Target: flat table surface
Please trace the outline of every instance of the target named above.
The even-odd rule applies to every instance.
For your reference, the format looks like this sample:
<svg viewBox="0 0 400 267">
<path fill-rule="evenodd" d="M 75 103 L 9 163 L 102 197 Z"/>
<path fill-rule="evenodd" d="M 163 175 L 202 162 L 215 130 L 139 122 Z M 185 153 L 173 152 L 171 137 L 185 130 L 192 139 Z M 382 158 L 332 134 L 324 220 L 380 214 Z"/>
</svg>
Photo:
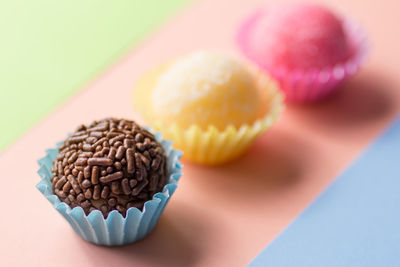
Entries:
<svg viewBox="0 0 400 267">
<path fill-rule="evenodd" d="M 204 167 L 184 162 L 184 174 L 175 193 L 152 234 L 138 243 L 121 247 L 109 248 L 92 245 L 79 238 L 65 221 L 35 187 L 38 180 L 36 160 L 43 156 L 46 148 L 52 147 L 80 123 L 111 116 L 138 118 L 131 105 L 133 83 L 144 71 L 158 63 L 197 49 L 213 49 L 238 53 L 233 41 L 235 30 L 241 18 L 262 2 L 255 0 L 200 0 L 190 5 L 148 39 L 94 80 L 77 95 L 48 116 L 0 155 L 0 168 L 3 184 L 0 200 L 3 204 L 0 225 L 0 258 L 3 266 L 232 266 L 242 266 L 247 264 L 341 173 L 392 120 L 400 109 L 400 79 L 397 68 L 400 64 L 398 16 L 400 2 L 395 0 L 382 2 L 359 0 L 330 0 L 322 2 L 337 7 L 363 24 L 371 39 L 370 57 L 364 69 L 342 87 L 340 92 L 325 102 L 311 106 L 289 105 L 279 122 L 256 142 L 244 156 L 234 162 L 218 167 Z"/>
</svg>

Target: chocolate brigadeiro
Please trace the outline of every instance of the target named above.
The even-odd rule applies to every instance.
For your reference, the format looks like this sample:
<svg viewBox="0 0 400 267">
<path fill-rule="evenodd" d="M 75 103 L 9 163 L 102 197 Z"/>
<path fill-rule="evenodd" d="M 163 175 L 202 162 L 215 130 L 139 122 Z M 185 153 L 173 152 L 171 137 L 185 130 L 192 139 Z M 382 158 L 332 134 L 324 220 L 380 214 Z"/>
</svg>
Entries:
<svg viewBox="0 0 400 267">
<path fill-rule="evenodd" d="M 64 142 L 59 149 L 59 153 L 53 163 L 52 171 L 53 175 L 51 179 L 53 192 L 64 202 L 72 208 L 79 206 L 88 214 L 95 209 L 100 210 L 106 218 L 111 210 L 118 210 L 124 217 L 131 206 L 142 210 L 144 203 L 152 198 L 154 194 L 162 190 L 167 181 L 166 158 L 162 145 L 157 142 L 152 134 L 134 122 L 129 120 L 109 118 L 100 121 L 96 121 L 89 125 L 82 125 L 68 138 Z"/>
</svg>

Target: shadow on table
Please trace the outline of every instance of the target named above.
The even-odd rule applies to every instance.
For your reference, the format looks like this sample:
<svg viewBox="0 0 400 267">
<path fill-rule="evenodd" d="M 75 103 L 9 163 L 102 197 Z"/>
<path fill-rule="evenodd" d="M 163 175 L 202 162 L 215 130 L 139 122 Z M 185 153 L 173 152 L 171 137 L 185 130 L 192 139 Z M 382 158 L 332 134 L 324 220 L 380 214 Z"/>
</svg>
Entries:
<svg viewBox="0 0 400 267">
<path fill-rule="evenodd" d="M 288 111 L 289 115 L 308 124 L 317 130 L 322 129 L 328 130 L 339 127 L 342 131 L 357 130 L 359 126 L 363 127 L 377 122 L 389 114 L 394 111 L 393 86 L 390 82 L 390 78 L 384 74 L 376 70 L 365 70 L 348 81 L 339 89 L 337 93 L 324 101 L 318 103 L 306 105 L 288 105 Z"/>
<path fill-rule="evenodd" d="M 321 154 L 313 138 L 336 138 L 335 141 L 342 140 L 347 143 L 363 134 L 364 129 L 370 134 L 374 124 L 381 122 L 389 117 L 389 113 L 393 112 L 394 105 L 392 97 L 393 93 L 389 80 L 378 72 L 364 71 L 349 81 L 332 97 L 320 103 L 301 105 L 288 104 L 287 112 L 283 116 L 282 126 L 279 121 L 274 127 L 254 144 L 246 154 L 233 162 L 216 167 L 207 168 L 187 163 L 190 168 L 187 173 L 189 177 L 194 171 L 194 177 L 202 177 L 195 181 L 197 187 L 205 187 L 200 190 L 211 192 L 210 196 L 219 196 L 219 201 L 229 201 L 236 205 L 248 205 L 251 201 L 274 199 L 274 195 L 285 193 L 287 189 L 299 183 L 301 179 L 306 178 L 305 170 L 315 169 L 311 165 L 318 164 L 318 155 Z M 303 132 L 297 135 L 297 130 Z"/>
<path fill-rule="evenodd" d="M 210 198 L 215 198 L 213 201 L 230 202 L 229 207 L 239 207 L 243 208 L 251 202 L 260 199 L 265 200 L 267 195 L 271 196 L 278 194 L 297 183 L 302 171 L 301 162 L 301 151 L 292 150 L 291 147 L 304 148 L 307 144 L 294 139 L 292 135 L 277 128 L 272 133 L 267 133 L 265 137 L 255 143 L 246 154 L 231 162 L 220 166 L 210 167 L 205 167 L 185 162 L 187 169 L 186 174 L 188 178 L 193 177 L 192 181 L 195 185 L 193 186 L 199 187 L 198 191 L 206 191 Z"/>
<path fill-rule="evenodd" d="M 196 248 L 197 244 L 195 239 L 191 238 L 190 233 L 187 235 L 187 229 L 201 235 L 201 230 L 195 220 L 188 214 L 179 213 L 175 212 L 173 216 L 169 212 L 162 216 L 158 224 L 152 233 L 144 239 L 136 243 L 118 247 L 106 247 L 98 246 L 85 242 L 79 242 L 84 253 L 87 257 L 92 262 L 91 266 L 190 266 L 195 264 L 199 256 Z M 182 229 L 181 225 L 186 225 L 185 230 Z"/>
</svg>

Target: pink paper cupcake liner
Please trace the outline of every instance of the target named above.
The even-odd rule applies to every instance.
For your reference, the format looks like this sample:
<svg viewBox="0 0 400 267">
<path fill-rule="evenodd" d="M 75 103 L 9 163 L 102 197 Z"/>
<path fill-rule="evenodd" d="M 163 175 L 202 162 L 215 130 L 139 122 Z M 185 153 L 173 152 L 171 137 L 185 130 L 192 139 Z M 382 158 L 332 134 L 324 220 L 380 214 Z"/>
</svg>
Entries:
<svg viewBox="0 0 400 267">
<path fill-rule="evenodd" d="M 244 55 L 258 66 L 261 71 L 265 71 L 279 82 L 281 89 L 284 93 L 288 102 L 303 103 L 315 102 L 321 100 L 334 93 L 342 83 L 357 72 L 365 61 L 368 49 L 368 40 L 366 34 L 360 26 L 349 19 L 344 19 L 343 25 L 352 50 L 352 55 L 345 61 L 333 66 L 328 66 L 323 69 L 312 69 L 308 70 L 294 69 L 290 69 L 283 67 L 274 67 L 263 64 L 262 60 L 253 56 L 248 49 L 248 36 L 254 25 L 262 14 L 262 10 L 259 10 L 244 21 L 244 23 L 240 26 L 237 37 L 237 42 L 239 47 Z"/>
</svg>

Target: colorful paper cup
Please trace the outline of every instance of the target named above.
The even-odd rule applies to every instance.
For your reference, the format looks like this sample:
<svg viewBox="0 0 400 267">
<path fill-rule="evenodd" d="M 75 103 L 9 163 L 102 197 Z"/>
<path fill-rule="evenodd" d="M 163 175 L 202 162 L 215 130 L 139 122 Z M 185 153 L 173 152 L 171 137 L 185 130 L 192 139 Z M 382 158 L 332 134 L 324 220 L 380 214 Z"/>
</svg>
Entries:
<svg viewBox="0 0 400 267">
<path fill-rule="evenodd" d="M 151 112 L 146 103 L 151 103 L 149 99 L 153 88 L 159 73 L 165 69 L 165 65 L 161 65 L 145 74 L 138 82 L 134 92 L 134 106 L 142 115 L 146 121 L 151 122 L 151 126 L 158 131 L 162 132 L 165 137 L 173 141 L 175 146 L 184 152 L 183 159 L 196 163 L 204 165 L 215 165 L 222 164 L 234 159 L 243 154 L 256 138 L 266 131 L 276 122 L 284 108 L 283 101 L 283 96 L 278 87 L 277 83 L 267 75 L 259 75 L 257 81 L 259 85 L 264 104 L 264 109 L 258 119 L 253 122 L 236 127 L 230 125 L 221 131 L 211 124 L 206 130 L 195 123 L 188 128 L 183 128 L 176 124 L 166 124 L 154 117 Z"/>
<path fill-rule="evenodd" d="M 157 223 L 164 209 L 170 198 L 175 191 L 182 173 L 182 165 L 179 160 L 182 154 L 181 152 L 172 148 L 172 142 L 164 140 L 159 133 L 153 133 L 157 141 L 161 143 L 165 151 L 168 161 L 167 165 L 169 178 L 168 183 L 164 186 L 163 191 L 154 195 L 152 200 L 145 202 L 143 211 L 133 207 L 128 210 L 125 218 L 119 212 L 115 210 L 109 213 L 106 220 L 100 210 L 94 210 L 87 216 L 81 207 L 70 208 L 70 206 L 63 202 L 53 193 L 50 178 L 53 176 L 51 170 L 53 162 L 57 155 L 59 146 L 62 144 L 58 143 L 56 148 L 46 150 L 46 156 L 38 160 L 39 168 L 38 173 L 42 179 L 36 186 L 39 190 L 50 202 L 53 206 L 69 223 L 75 232 L 85 240 L 98 245 L 113 246 L 129 244 L 139 240 L 143 238 L 151 232 Z"/>
<path fill-rule="evenodd" d="M 307 70 L 297 69 L 291 69 L 280 66 L 279 67 L 266 65 L 262 58 L 258 58 L 251 53 L 249 45 L 249 36 L 253 27 L 264 13 L 258 9 L 254 14 L 250 15 L 242 24 L 239 29 L 237 37 L 237 42 L 240 49 L 245 56 L 259 67 L 261 71 L 266 72 L 278 81 L 281 89 L 286 94 L 286 101 L 300 103 L 315 102 L 323 99 L 330 95 L 338 89 L 341 84 L 358 71 L 364 62 L 368 51 L 368 43 L 366 33 L 362 30 L 361 26 L 348 19 L 343 19 L 343 25 L 345 33 L 349 40 L 350 46 L 352 50 L 352 55 L 345 61 L 332 66 L 327 66 L 322 69 L 311 69 Z"/>
</svg>

